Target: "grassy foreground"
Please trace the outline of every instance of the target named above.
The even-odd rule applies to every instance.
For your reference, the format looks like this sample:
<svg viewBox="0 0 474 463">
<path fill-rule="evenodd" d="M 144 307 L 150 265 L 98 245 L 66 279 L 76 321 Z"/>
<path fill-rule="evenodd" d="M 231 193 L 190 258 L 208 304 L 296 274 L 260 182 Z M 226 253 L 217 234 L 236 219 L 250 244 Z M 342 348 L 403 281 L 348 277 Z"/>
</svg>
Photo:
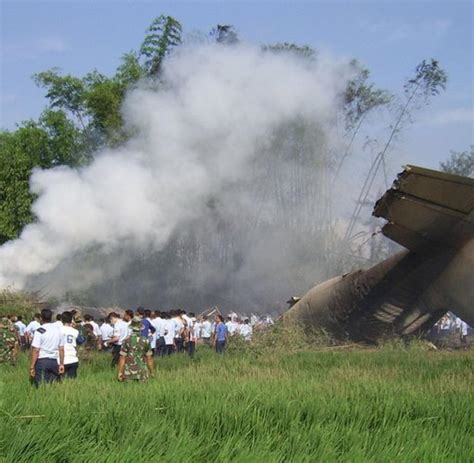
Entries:
<svg viewBox="0 0 474 463">
<path fill-rule="evenodd" d="M 202 347 L 193 361 L 185 356 L 157 360 L 157 377 L 144 384 L 119 384 L 108 365 L 109 356 L 100 354 L 87 364 L 82 363 L 79 380 L 33 390 L 27 379 L 27 358 L 24 354 L 16 368 L 0 364 L 0 461 L 11 462 L 199 462 L 204 461 L 279 462 L 351 461 L 396 462 L 420 461 L 429 462 L 471 462 L 474 456 L 472 451 L 474 356 L 472 352 L 427 352 L 416 348 L 407 350 L 384 348 L 373 351 L 276 353 L 265 356 L 230 354 L 221 359 Z"/>
</svg>

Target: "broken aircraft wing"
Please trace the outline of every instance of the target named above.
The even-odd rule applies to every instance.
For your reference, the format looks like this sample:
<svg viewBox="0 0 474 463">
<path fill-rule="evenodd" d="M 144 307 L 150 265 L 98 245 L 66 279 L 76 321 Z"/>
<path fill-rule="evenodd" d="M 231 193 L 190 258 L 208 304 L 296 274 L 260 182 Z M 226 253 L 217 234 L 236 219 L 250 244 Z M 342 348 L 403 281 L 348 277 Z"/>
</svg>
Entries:
<svg viewBox="0 0 474 463">
<path fill-rule="evenodd" d="M 377 202 L 374 209 L 373 215 L 384 218 L 389 221 L 382 229 L 384 235 L 411 250 L 420 252 L 425 248 L 431 249 L 432 246 L 445 246 L 457 248 L 463 246 L 474 234 L 474 179 L 440 172 L 409 165 L 398 177 L 391 188 Z"/>
</svg>

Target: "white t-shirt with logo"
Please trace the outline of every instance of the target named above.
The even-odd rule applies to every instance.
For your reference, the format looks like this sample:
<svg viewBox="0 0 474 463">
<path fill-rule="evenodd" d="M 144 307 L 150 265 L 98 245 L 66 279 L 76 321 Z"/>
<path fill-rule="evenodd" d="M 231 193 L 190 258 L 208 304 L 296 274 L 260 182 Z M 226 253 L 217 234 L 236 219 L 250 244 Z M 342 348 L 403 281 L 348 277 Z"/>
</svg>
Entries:
<svg viewBox="0 0 474 463">
<path fill-rule="evenodd" d="M 39 349 L 38 359 L 48 358 L 53 359 L 59 359 L 59 347 L 64 345 L 64 340 L 62 330 L 54 323 L 46 323 L 36 330 L 31 345 L 34 348 Z"/>
<path fill-rule="evenodd" d="M 63 326 L 62 330 L 63 334 L 64 350 L 64 364 L 67 365 L 79 362 L 77 355 L 76 344 L 79 333 L 76 329 L 70 326 Z"/>
</svg>

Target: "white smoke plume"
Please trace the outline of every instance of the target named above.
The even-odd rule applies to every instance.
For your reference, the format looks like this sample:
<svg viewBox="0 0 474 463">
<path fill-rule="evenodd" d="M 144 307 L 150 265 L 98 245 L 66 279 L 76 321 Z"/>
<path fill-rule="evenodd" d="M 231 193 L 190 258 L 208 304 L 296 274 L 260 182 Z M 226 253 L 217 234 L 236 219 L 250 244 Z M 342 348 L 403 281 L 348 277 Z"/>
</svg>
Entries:
<svg viewBox="0 0 474 463">
<path fill-rule="evenodd" d="M 35 171 L 31 178 L 31 189 L 37 196 L 33 209 L 37 220 L 24 229 L 19 239 L 7 243 L 0 248 L 0 287 L 12 286 L 17 289 L 29 287 L 36 277 L 43 275 L 43 282 L 62 276 L 61 287 L 84 287 L 119 273 L 127 263 L 126 252 L 145 253 L 162 249 L 177 229 L 199 219 L 210 197 L 229 197 L 235 184 L 250 175 L 263 151 L 269 151 L 276 130 L 295 120 L 309 121 L 327 141 L 332 137 L 341 95 L 351 75 L 345 63 L 323 58 L 310 62 L 286 55 L 267 52 L 248 46 L 232 47 L 207 46 L 182 50 L 167 61 L 163 73 L 163 84 L 158 90 L 144 84 L 129 92 L 123 107 L 124 120 L 137 134 L 121 148 L 99 151 L 90 165 L 79 169 L 64 167 Z M 252 208 L 251 199 L 242 194 L 228 201 L 226 207 Z M 102 265 L 87 268 L 87 253 L 101 257 Z M 50 280 L 51 287 L 59 286 Z"/>
</svg>

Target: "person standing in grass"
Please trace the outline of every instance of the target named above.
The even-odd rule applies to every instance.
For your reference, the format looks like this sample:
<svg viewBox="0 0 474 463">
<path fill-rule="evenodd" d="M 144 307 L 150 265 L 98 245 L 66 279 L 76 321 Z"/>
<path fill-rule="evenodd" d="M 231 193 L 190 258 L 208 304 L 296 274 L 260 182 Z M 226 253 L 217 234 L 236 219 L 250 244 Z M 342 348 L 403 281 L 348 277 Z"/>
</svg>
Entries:
<svg viewBox="0 0 474 463">
<path fill-rule="evenodd" d="M 228 331 L 227 327 L 224 322 L 222 315 L 218 314 L 220 315 L 216 315 L 215 320 L 216 325 L 215 326 L 214 336 L 214 340 L 216 352 L 220 354 L 224 354 L 227 340 L 228 336 Z"/>
<path fill-rule="evenodd" d="M 129 326 L 126 321 L 121 319 L 117 313 L 112 312 L 109 316 L 114 329 L 112 337 L 110 341 L 110 345 L 112 345 L 112 367 L 115 368 L 119 361 L 121 348 L 124 341 L 128 338 L 129 334 Z"/>
<path fill-rule="evenodd" d="M 200 334 L 200 325 L 195 318 L 195 314 L 190 312 L 189 317 L 187 339 L 187 351 L 190 357 L 193 357 L 196 349 L 196 343 L 199 338 Z"/>
<path fill-rule="evenodd" d="M 64 373 L 64 340 L 61 329 L 56 323 L 52 323 L 52 311 L 48 309 L 42 309 L 41 316 L 42 326 L 36 330 L 31 344 L 32 350 L 31 356 L 30 375 L 33 379 L 35 385 L 38 387 L 41 382 L 51 383 L 60 380 L 60 376 Z"/>
<path fill-rule="evenodd" d="M 40 324 L 41 317 L 39 313 L 36 313 L 33 320 L 28 324 L 25 330 L 26 340 L 28 347 L 30 346 L 34 335 L 34 333 L 40 326 L 41 328 L 41 322 Z"/>
<path fill-rule="evenodd" d="M 228 316 L 227 319 L 226 325 L 228 330 L 228 334 L 231 336 L 233 336 L 236 331 L 237 327 L 237 325 L 233 320 L 231 316 Z"/>
<path fill-rule="evenodd" d="M 163 355 L 170 355 L 175 352 L 175 338 L 177 326 L 173 318 L 171 318 L 170 312 L 162 314 L 165 319 L 164 328 L 164 336 L 165 346 L 163 350 Z"/>
<path fill-rule="evenodd" d="M 15 333 L 11 327 L 8 318 L 5 317 L 0 319 L 0 364 L 5 363 L 9 363 L 15 366 L 17 357 L 18 349 L 18 339 Z"/>
<path fill-rule="evenodd" d="M 113 335 L 113 328 L 110 323 L 109 317 L 108 317 L 104 320 L 103 320 L 101 325 L 100 326 L 101 337 L 102 343 L 102 350 L 108 351 L 110 350 L 110 346 L 109 344 L 111 339 Z"/>
<path fill-rule="evenodd" d="M 142 307 L 138 307 L 136 311 L 138 317 L 141 319 L 142 325 L 140 332 L 141 336 L 150 340 L 154 334 L 156 330 L 152 323 L 150 319 L 151 315 L 151 311 Z"/>
<path fill-rule="evenodd" d="M 17 316 L 14 325 L 18 333 L 19 338 L 20 342 L 20 346 L 21 350 L 25 350 L 27 344 L 26 341 L 25 330 L 26 332 L 26 325 L 23 323 L 21 314 Z"/>
<path fill-rule="evenodd" d="M 125 339 L 121 347 L 120 353 L 120 357 L 118 365 L 118 381 L 132 380 L 139 381 L 145 381 L 154 374 L 153 355 L 150 343 L 148 339 L 139 335 L 142 328 L 142 319 L 138 317 L 134 317 L 131 322 L 132 333 L 129 338 Z"/>
<path fill-rule="evenodd" d="M 83 360 L 90 361 L 92 357 L 92 352 L 97 350 L 97 338 L 94 333 L 94 329 L 92 324 L 87 322 L 82 325 L 82 334 L 85 340 L 84 343 Z"/>
<path fill-rule="evenodd" d="M 73 379 L 77 377 L 77 371 L 79 364 L 76 347 L 80 340 L 78 340 L 79 335 L 79 331 L 72 326 L 73 317 L 71 312 L 66 311 L 61 314 L 63 326 L 62 328 L 64 347 L 64 371 L 65 377 Z"/>
<path fill-rule="evenodd" d="M 204 344 L 209 345 L 207 346 L 212 347 L 211 345 L 212 327 L 211 323 L 208 319 L 206 315 L 202 317 L 201 330 L 201 338 Z"/>
<path fill-rule="evenodd" d="M 166 345 L 164 337 L 164 326 L 165 320 L 163 320 L 162 315 L 160 311 L 154 311 L 153 316 L 151 322 L 155 329 L 155 339 L 154 354 L 160 356 L 164 355 L 163 351 Z"/>
<path fill-rule="evenodd" d="M 253 328 L 250 324 L 248 319 L 245 319 L 243 324 L 241 325 L 240 330 L 240 334 L 243 338 L 246 341 L 250 341 L 252 337 L 253 332 Z"/>
<path fill-rule="evenodd" d="M 95 340 L 96 345 L 94 347 L 90 346 L 93 350 L 97 349 L 101 350 L 102 346 L 102 334 L 98 324 L 95 322 L 93 316 L 89 314 L 85 314 L 84 317 L 84 324 L 89 324 L 92 328 L 93 333 Z"/>
<path fill-rule="evenodd" d="M 182 310 L 173 310 L 171 312 L 172 320 L 175 325 L 175 334 L 174 343 L 176 350 L 176 352 L 180 353 L 184 352 L 184 343 L 183 334 L 184 322 L 182 318 Z"/>
</svg>

